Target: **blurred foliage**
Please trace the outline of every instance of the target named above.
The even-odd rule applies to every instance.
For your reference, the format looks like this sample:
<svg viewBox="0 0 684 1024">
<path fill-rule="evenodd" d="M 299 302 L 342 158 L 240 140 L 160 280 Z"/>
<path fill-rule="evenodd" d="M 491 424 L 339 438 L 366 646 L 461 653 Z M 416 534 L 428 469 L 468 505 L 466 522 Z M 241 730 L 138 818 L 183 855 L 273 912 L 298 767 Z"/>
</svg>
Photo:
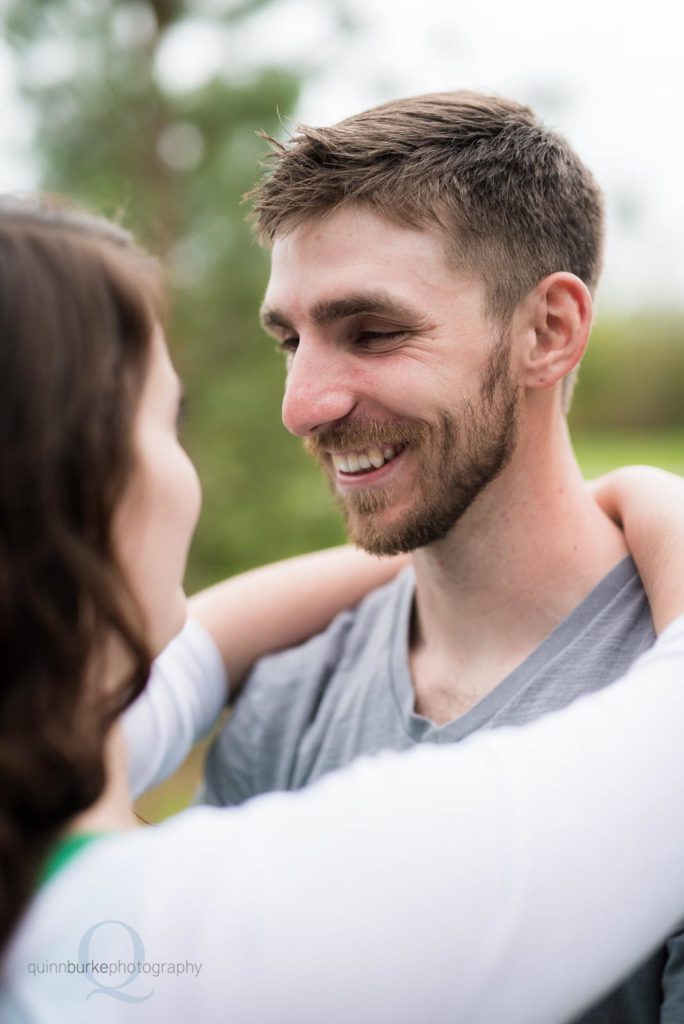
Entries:
<svg viewBox="0 0 684 1024">
<path fill-rule="evenodd" d="M 190 414 L 184 435 L 204 483 L 205 509 L 192 551 L 187 582 L 190 590 L 246 567 L 343 539 L 341 526 L 318 470 L 301 452 L 299 443 L 281 428 L 279 415 L 283 368 L 273 346 L 258 327 L 256 314 L 267 277 L 267 259 L 250 235 L 240 197 L 253 184 L 264 145 L 254 134 L 258 128 L 275 134 L 296 103 L 303 73 L 276 68 L 228 64 L 197 88 L 171 89 L 158 71 L 164 42 L 198 18 L 226 41 L 271 0 L 139 0 L 110 4 L 89 0 L 8 0 L 3 7 L 4 30 L 17 56 L 21 87 L 35 116 L 35 148 L 44 189 L 65 194 L 102 213 L 120 219 L 170 267 L 174 296 L 169 325 L 171 346 L 189 396 Z M 570 422 L 581 438 L 581 454 L 593 471 L 630 458 L 632 434 L 623 434 L 627 444 L 620 446 L 620 431 L 668 431 L 671 440 L 684 425 L 684 322 L 681 316 L 654 314 L 626 319 L 600 319 L 582 369 Z M 597 449 L 587 430 L 609 431 L 610 442 Z M 658 462 L 654 440 L 647 449 Z"/>
<path fill-rule="evenodd" d="M 627 317 L 605 316 L 599 319 L 593 332 L 583 364 L 570 418 L 571 425 L 580 429 L 642 431 L 668 430 L 684 427 L 684 315 L 680 312 L 652 311 Z"/>
<path fill-rule="evenodd" d="M 180 92 L 160 86 L 157 60 L 165 38 L 200 16 L 226 38 L 267 3 L 261 0 L 239 3 L 186 3 L 175 0 L 107 4 L 86 0 L 16 0 L 5 5 L 4 30 L 18 59 L 21 89 L 36 116 L 35 147 L 43 189 L 68 196 L 123 223 L 168 264 L 174 288 L 169 330 L 174 359 L 187 387 L 190 414 L 183 433 L 204 484 L 205 509 L 192 551 L 187 582 L 190 590 L 234 571 L 290 552 L 341 540 L 342 532 L 315 468 L 304 460 L 298 443 L 284 432 L 279 421 L 283 363 L 258 325 L 256 314 L 267 279 L 267 258 L 252 238 L 240 198 L 253 183 L 265 145 L 255 134 L 258 128 L 275 134 L 298 98 L 301 74 L 279 68 L 224 69 L 201 87 Z"/>
</svg>

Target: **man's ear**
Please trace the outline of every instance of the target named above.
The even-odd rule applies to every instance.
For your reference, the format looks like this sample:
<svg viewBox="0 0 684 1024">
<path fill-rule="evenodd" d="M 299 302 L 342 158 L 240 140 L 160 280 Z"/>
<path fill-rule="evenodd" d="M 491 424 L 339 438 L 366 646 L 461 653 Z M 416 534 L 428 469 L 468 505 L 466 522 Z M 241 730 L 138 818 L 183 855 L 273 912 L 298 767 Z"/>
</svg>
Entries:
<svg viewBox="0 0 684 1024">
<path fill-rule="evenodd" d="M 520 350 L 521 359 L 519 383 L 524 387 L 545 389 L 553 386 L 573 369 L 584 355 L 591 327 L 593 306 L 590 292 L 582 281 L 574 275 L 566 272 L 558 272 L 545 277 L 521 303 L 518 312 L 523 317 L 524 342 Z"/>
</svg>

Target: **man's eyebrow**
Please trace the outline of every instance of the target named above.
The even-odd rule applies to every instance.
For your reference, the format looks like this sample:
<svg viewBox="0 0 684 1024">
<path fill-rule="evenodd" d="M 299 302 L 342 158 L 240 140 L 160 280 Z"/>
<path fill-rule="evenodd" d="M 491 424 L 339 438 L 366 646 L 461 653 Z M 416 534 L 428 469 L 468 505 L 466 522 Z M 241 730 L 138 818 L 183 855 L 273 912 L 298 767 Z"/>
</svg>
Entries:
<svg viewBox="0 0 684 1024">
<path fill-rule="evenodd" d="M 312 309 L 312 317 L 318 325 L 324 326 L 338 320 L 361 314 L 372 314 L 388 316 L 398 320 L 414 322 L 420 319 L 419 314 L 409 306 L 387 293 L 382 291 L 352 293 L 338 299 L 322 301 L 315 304 Z"/>
<path fill-rule="evenodd" d="M 374 291 L 355 293 L 331 300 L 322 300 L 314 304 L 311 310 L 311 317 L 318 326 L 326 326 L 338 320 L 361 314 L 370 314 L 386 316 L 398 321 L 414 323 L 421 319 L 420 314 L 411 307 L 385 292 Z M 287 330 L 294 330 L 286 316 L 276 309 L 265 307 L 260 312 L 261 325 L 266 329 L 279 328 Z"/>
</svg>

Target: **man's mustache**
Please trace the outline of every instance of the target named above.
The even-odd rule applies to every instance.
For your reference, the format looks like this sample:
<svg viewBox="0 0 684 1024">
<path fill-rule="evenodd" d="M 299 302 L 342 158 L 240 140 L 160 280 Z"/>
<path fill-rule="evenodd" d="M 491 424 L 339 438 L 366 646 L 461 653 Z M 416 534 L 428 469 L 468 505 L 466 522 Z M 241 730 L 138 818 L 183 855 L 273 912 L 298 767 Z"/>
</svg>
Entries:
<svg viewBox="0 0 684 1024">
<path fill-rule="evenodd" d="M 366 419 L 342 422 L 315 435 L 304 439 L 304 446 L 309 453 L 320 458 L 331 452 L 342 452 L 354 449 L 358 450 L 374 446 L 379 447 L 416 445 L 422 442 L 430 431 L 426 424 L 407 420 L 391 420 L 383 421 Z"/>
</svg>

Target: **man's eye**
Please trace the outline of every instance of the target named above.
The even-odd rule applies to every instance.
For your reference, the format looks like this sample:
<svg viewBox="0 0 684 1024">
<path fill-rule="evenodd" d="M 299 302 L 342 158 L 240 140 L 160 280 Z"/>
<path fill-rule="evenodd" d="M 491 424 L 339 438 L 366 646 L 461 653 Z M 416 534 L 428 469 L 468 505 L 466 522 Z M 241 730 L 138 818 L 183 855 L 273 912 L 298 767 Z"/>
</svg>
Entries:
<svg viewBox="0 0 684 1024">
<path fill-rule="evenodd" d="M 277 350 L 288 354 L 294 353 L 297 349 L 299 341 L 299 337 L 289 337 L 291 338 L 286 338 L 278 342 L 277 346 Z"/>
<path fill-rule="evenodd" d="M 407 331 L 397 330 L 392 331 L 379 332 L 373 331 L 362 331 L 358 336 L 358 340 L 361 342 L 378 342 L 395 340 L 405 335 Z"/>
</svg>

